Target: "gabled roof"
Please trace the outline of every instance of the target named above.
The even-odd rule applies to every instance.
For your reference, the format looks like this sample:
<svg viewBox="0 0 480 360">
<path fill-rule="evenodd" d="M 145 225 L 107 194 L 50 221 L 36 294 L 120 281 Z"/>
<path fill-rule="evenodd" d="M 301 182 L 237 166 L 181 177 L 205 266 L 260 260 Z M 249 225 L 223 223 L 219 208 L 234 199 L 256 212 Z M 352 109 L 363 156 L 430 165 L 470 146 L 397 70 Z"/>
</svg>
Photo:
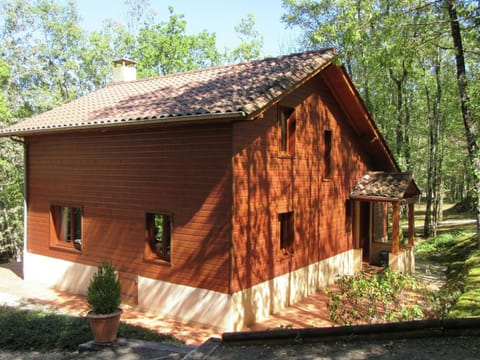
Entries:
<svg viewBox="0 0 480 360">
<path fill-rule="evenodd" d="M 412 177 L 412 174 L 408 172 L 378 172 L 369 172 L 362 177 L 356 185 L 350 195 L 351 199 L 368 199 L 381 201 L 390 200 L 401 200 L 418 196 L 419 195 L 419 191 Z"/>
<path fill-rule="evenodd" d="M 135 81 L 112 84 L 78 99 L 0 130 L 0 136 L 24 136 L 39 132 L 47 132 L 57 130 L 68 130 L 157 121 L 186 119 L 193 120 L 207 117 L 216 119 L 226 117 L 247 118 L 255 114 L 284 94 L 294 89 L 317 74 L 326 66 L 330 64 L 335 55 L 335 49 L 326 49 L 244 63 L 210 68 Z"/>
</svg>

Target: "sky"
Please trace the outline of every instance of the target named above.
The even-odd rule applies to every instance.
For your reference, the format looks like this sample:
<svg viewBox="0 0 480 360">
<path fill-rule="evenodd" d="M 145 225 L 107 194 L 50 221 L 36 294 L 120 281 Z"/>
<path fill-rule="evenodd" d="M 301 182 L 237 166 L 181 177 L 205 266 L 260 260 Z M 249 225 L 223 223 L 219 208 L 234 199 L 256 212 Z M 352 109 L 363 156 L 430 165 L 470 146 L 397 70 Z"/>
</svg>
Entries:
<svg viewBox="0 0 480 360">
<path fill-rule="evenodd" d="M 150 5 L 156 12 L 159 20 L 168 20 L 168 7 L 173 6 L 175 14 L 184 14 L 188 33 L 197 34 L 204 30 L 216 33 L 217 49 L 222 50 L 227 47 L 233 50 L 240 41 L 238 34 L 234 31 L 234 26 L 240 23 L 241 19 L 246 17 L 249 13 L 253 13 L 256 21 L 256 28 L 264 38 L 263 56 L 274 56 L 287 53 L 295 46 L 296 31 L 288 28 L 280 21 L 284 11 L 281 0 L 150 0 Z M 125 20 L 127 11 L 123 0 L 76 0 L 77 8 L 82 19 L 81 26 L 88 30 L 95 30 L 100 29 L 103 21 L 109 18 L 121 21 Z"/>
</svg>

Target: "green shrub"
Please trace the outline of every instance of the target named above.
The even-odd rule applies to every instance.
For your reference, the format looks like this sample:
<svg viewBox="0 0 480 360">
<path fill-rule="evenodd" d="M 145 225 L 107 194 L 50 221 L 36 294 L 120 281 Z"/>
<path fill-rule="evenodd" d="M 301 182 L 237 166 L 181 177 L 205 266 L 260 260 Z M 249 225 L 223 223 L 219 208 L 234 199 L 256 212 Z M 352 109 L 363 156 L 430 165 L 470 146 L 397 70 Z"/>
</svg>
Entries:
<svg viewBox="0 0 480 360">
<path fill-rule="evenodd" d="M 110 262 L 104 261 L 98 265 L 97 271 L 93 276 L 87 290 L 87 300 L 92 309 L 95 314 L 109 314 L 115 312 L 118 308 L 121 302 L 121 293 L 120 282 L 113 266 Z"/>
<path fill-rule="evenodd" d="M 431 305 L 425 306 L 428 298 L 425 294 L 426 290 L 417 283 L 412 276 L 398 273 L 388 268 L 379 274 L 369 274 L 361 272 L 351 276 L 344 276 L 337 279 L 335 288 L 326 290 L 328 298 L 327 307 L 331 321 L 341 325 L 350 325 L 364 323 L 374 323 L 400 321 L 404 321 L 425 318 L 427 314 L 424 309 L 429 309 Z M 416 296 L 419 292 L 423 294 L 421 302 Z"/>
</svg>

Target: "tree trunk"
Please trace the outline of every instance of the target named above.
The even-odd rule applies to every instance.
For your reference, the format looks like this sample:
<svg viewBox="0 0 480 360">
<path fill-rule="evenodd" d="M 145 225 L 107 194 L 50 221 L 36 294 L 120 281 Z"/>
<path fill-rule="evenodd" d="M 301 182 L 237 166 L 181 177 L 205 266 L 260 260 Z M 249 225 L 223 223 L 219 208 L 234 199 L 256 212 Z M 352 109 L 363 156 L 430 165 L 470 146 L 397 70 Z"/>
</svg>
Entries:
<svg viewBox="0 0 480 360">
<path fill-rule="evenodd" d="M 398 157 L 402 156 L 403 140 L 404 131 L 403 110 L 403 84 L 406 77 L 406 72 L 404 68 L 402 75 L 397 77 L 394 75 L 394 71 L 390 68 L 389 73 L 391 80 L 395 83 L 397 92 L 397 114 L 396 133 L 396 137 L 395 152 Z"/>
<path fill-rule="evenodd" d="M 441 66 L 440 61 L 440 49 L 437 49 L 437 57 L 434 69 L 436 87 L 433 111 L 433 126 L 431 131 L 433 132 L 433 140 L 435 144 L 433 178 L 433 182 L 432 184 L 434 197 L 433 210 L 433 235 L 436 236 L 437 232 L 440 208 L 441 187 L 442 179 L 441 169 L 442 161 L 441 151 L 439 148 L 441 144 L 440 140 L 442 127 L 441 122 L 440 106 L 442 95 L 442 89 L 440 73 Z"/>
<path fill-rule="evenodd" d="M 409 100 L 406 96 L 405 101 L 405 117 L 404 138 L 404 154 L 407 172 L 412 170 L 411 160 L 410 137 L 410 105 Z"/>
<path fill-rule="evenodd" d="M 461 31 L 457 15 L 456 6 L 457 8 L 456 0 L 443 0 L 448 12 L 452 38 L 455 51 L 457 81 L 461 105 L 461 109 L 467 144 L 469 158 L 474 174 L 474 185 L 477 197 L 476 202 L 477 243 L 480 248 L 480 163 L 478 147 L 472 113 L 469 104 L 468 91 L 466 75 L 466 70 Z"/>
</svg>

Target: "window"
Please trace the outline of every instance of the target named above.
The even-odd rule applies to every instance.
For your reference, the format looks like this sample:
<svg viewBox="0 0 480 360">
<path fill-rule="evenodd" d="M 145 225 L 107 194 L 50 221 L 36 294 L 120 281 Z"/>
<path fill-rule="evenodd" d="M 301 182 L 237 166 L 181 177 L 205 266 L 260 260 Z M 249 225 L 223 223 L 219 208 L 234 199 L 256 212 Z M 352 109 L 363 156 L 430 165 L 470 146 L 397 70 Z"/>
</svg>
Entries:
<svg viewBox="0 0 480 360">
<path fill-rule="evenodd" d="M 80 251 L 82 247 L 82 211 L 81 207 L 72 207 L 53 205 L 51 208 L 51 220 L 52 224 L 51 239 L 51 245 L 75 249 Z"/>
<path fill-rule="evenodd" d="M 353 215 L 352 217 L 353 207 L 353 202 L 351 199 L 347 199 L 345 202 L 345 232 L 348 234 L 352 232 L 352 221 Z"/>
<path fill-rule="evenodd" d="M 146 213 L 146 246 L 145 251 L 147 259 L 161 259 L 170 262 L 171 244 L 171 231 L 172 215 L 164 214 Z"/>
<path fill-rule="evenodd" d="M 332 146 L 332 131 L 330 130 L 325 130 L 324 133 L 324 164 L 325 168 L 324 178 L 326 179 L 330 179 L 332 174 L 332 162 L 331 158 Z"/>
<path fill-rule="evenodd" d="M 293 218 L 294 220 L 293 212 L 283 213 L 279 214 L 280 232 L 280 249 L 283 255 L 294 254 L 294 223 Z"/>
<path fill-rule="evenodd" d="M 280 151 L 291 156 L 295 156 L 295 137 L 296 121 L 294 113 L 294 109 L 288 108 L 280 108 L 279 113 L 279 120 L 281 133 L 280 146 Z"/>
</svg>

